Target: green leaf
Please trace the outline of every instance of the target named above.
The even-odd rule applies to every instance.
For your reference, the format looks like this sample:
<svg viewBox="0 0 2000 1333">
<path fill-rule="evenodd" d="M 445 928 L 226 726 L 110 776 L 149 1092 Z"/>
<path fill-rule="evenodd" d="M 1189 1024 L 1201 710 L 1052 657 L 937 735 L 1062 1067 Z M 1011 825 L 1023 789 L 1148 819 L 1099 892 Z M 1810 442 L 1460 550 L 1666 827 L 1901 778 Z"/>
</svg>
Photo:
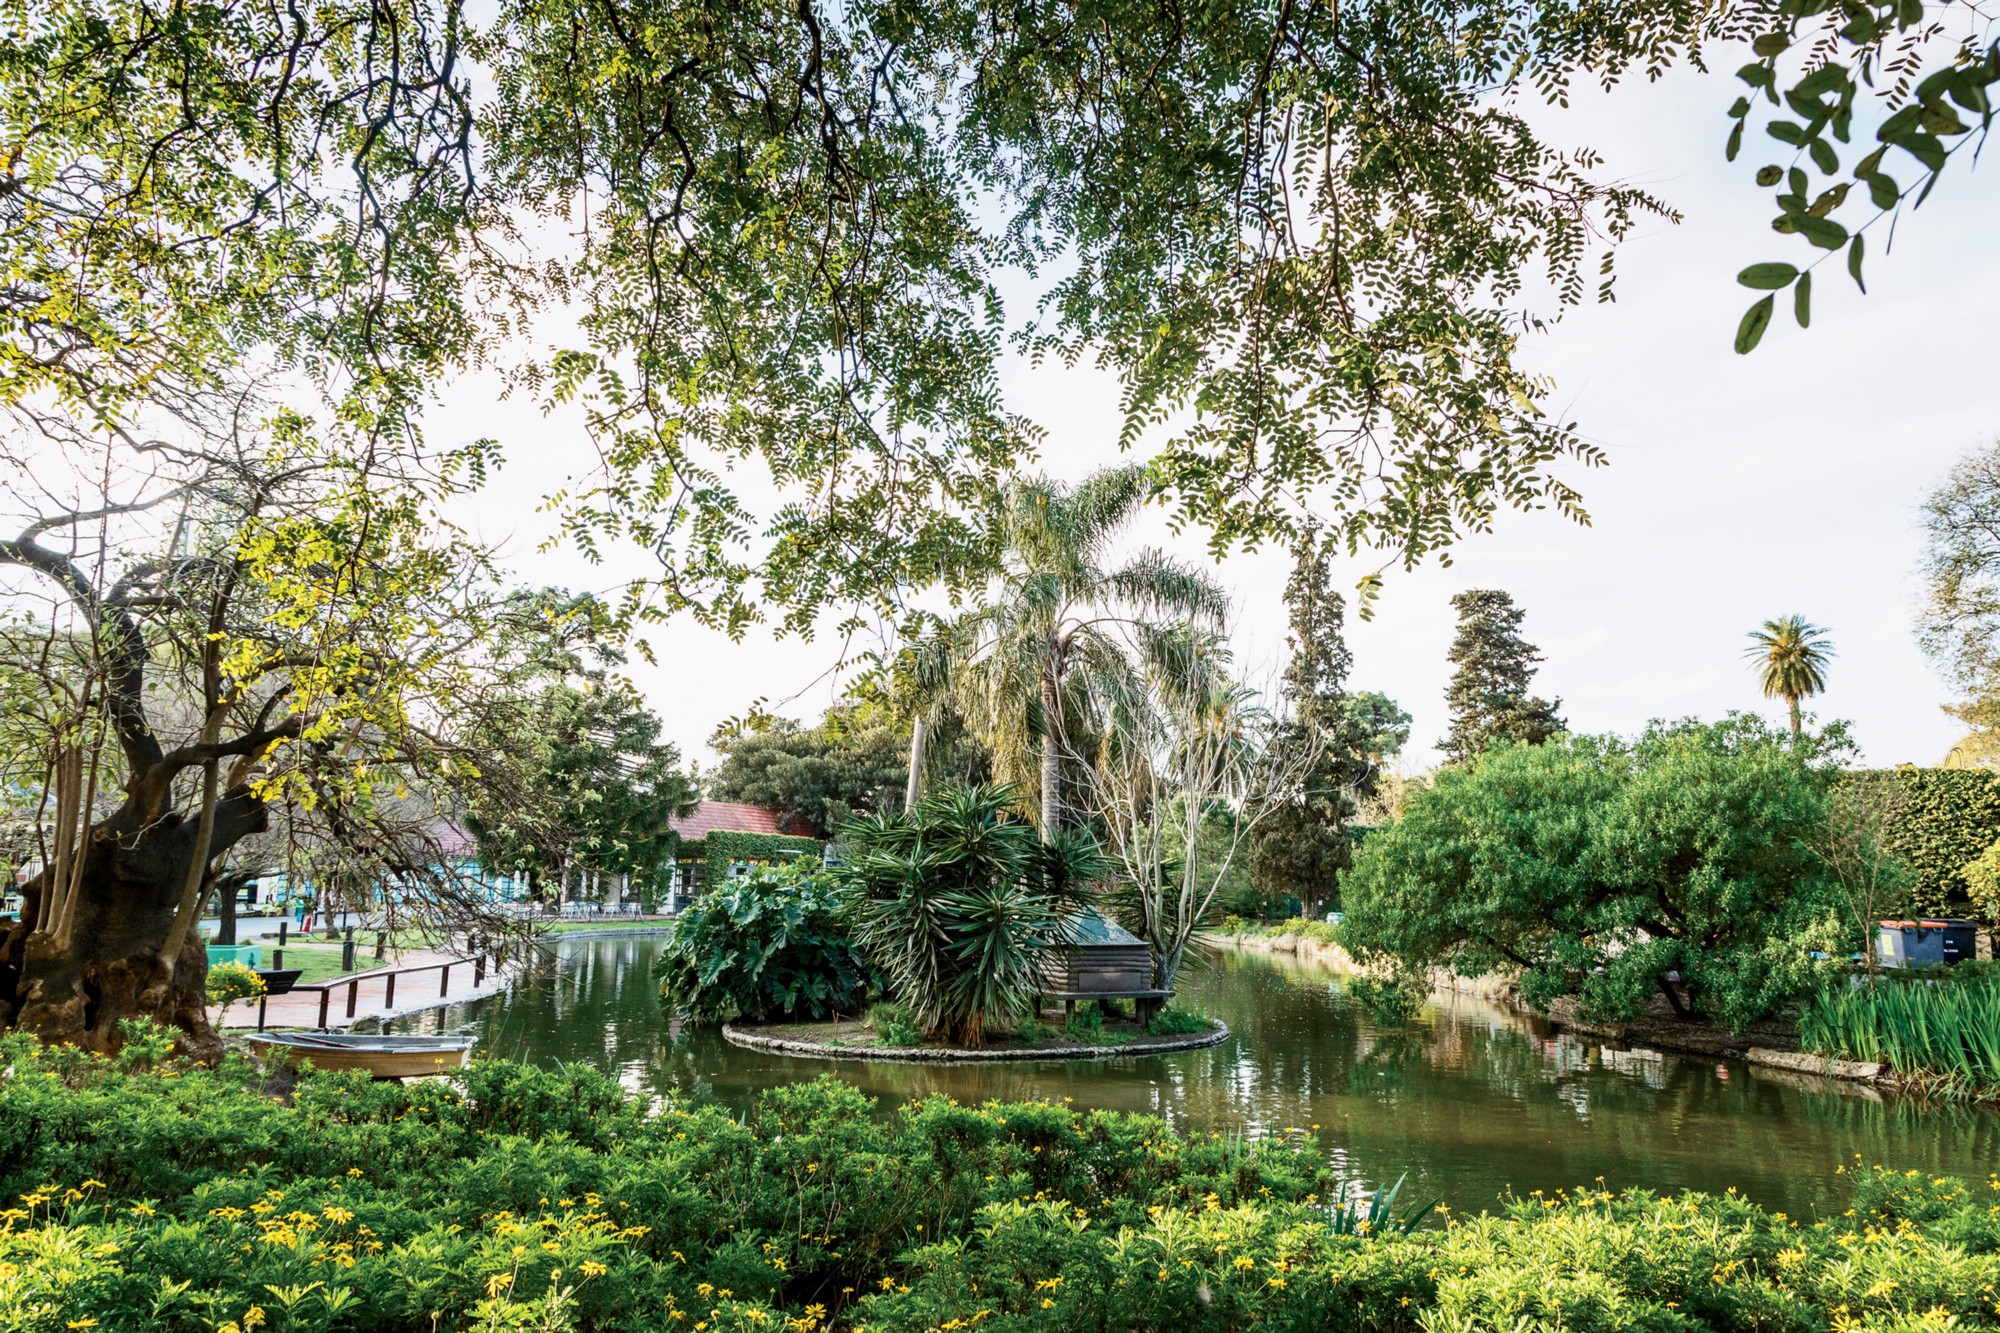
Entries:
<svg viewBox="0 0 2000 1333">
<path fill-rule="evenodd" d="M 1917 127 L 1922 114 L 1921 106 L 1912 105 L 1905 107 L 1891 115 L 1878 129 L 1877 138 L 1884 143 L 1892 143 L 1901 135 Z"/>
<path fill-rule="evenodd" d="M 1815 164 L 1824 174 L 1832 174 L 1838 171 L 1839 167 L 1838 157 L 1831 145 L 1825 139 L 1814 139 L 1809 146 L 1809 152 Z"/>
<path fill-rule="evenodd" d="M 1773 163 L 1760 168 L 1756 174 L 1756 181 L 1759 186 L 1769 187 L 1776 185 L 1783 176 L 1783 169 Z"/>
<path fill-rule="evenodd" d="M 1956 135 L 1966 132 L 1967 126 L 1949 107 L 1938 102 L 1925 107 L 1919 123 L 1924 130 L 1936 135 Z"/>
<path fill-rule="evenodd" d="M 1739 121 L 1733 126 L 1728 138 L 1726 149 L 1726 160 L 1733 161 L 1740 151 L 1742 144 L 1744 129 L 1743 123 Z"/>
<path fill-rule="evenodd" d="M 1792 264 L 1781 262 L 1766 262 L 1751 265 L 1740 272 L 1737 279 L 1740 285 L 1759 290 L 1777 290 L 1789 285 L 1799 276 L 1799 270 Z"/>
<path fill-rule="evenodd" d="M 1942 170 L 1946 161 L 1947 153 L 1940 141 L 1935 136 L 1924 133 L 1906 133 L 1896 136 L 1891 142 L 1907 151 L 1917 158 L 1934 173 Z"/>
<path fill-rule="evenodd" d="M 1864 238 L 1861 234 L 1855 234 L 1848 247 L 1847 266 L 1850 274 L 1859 289 L 1865 294 L 1866 289 L 1862 274 Z"/>
<path fill-rule="evenodd" d="M 1800 275 L 1794 290 L 1794 314 L 1799 327 L 1803 329 L 1809 327 L 1810 319 L 1810 305 L 1811 273 L 1808 271 Z"/>
<path fill-rule="evenodd" d="M 1780 32 L 1772 32 L 1759 37 L 1752 44 L 1752 51 L 1759 56 L 1767 58 L 1781 54 L 1789 48 L 1791 40 L 1788 34 Z"/>
<path fill-rule="evenodd" d="M 1741 67 L 1737 72 L 1738 79 L 1754 88 L 1762 88 L 1774 84 L 1774 72 L 1770 67 L 1760 63 L 1753 63 Z"/>
<path fill-rule="evenodd" d="M 1772 320 L 1775 299 L 1773 295 L 1766 295 L 1747 310 L 1740 323 L 1735 338 L 1734 347 L 1737 354 L 1747 354 L 1755 348 Z"/>
<path fill-rule="evenodd" d="M 1766 131 L 1770 136 L 1783 142 L 1797 146 L 1802 145 L 1805 139 L 1804 128 L 1795 122 L 1784 120 L 1773 120 L 1767 124 Z"/>
<path fill-rule="evenodd" d="M 1829 250 L 1837 249 L 1848 240 L 1847 228 L 1829 219 L 1815 217 L 1808 215 L 1798 215 L 1793 218 L 1798 232 L 1803 235 L 1816 247 Z"/>
<path fill-rule="evenodd" d="M 1872 202 L 1880 209 L 1886 210 L 1894 207 L 1900 199 L 1900 189 L 1896 181 L 1885 173 L 1876 172 L 1864 177 L 1869 188 Z"/>
</svg>

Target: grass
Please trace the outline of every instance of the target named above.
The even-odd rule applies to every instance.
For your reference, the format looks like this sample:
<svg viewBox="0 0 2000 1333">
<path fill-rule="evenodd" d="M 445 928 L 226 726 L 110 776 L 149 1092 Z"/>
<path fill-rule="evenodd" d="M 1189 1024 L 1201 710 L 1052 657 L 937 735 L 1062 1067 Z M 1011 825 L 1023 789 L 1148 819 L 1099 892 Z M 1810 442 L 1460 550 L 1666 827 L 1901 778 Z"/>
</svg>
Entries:
<svg viewBox="0 0 2000 1333">
<path fill-rule="evenodd" d="M 574 921 L 564 920 L 555 922 L 547 928 L 547 933 L 556 935 L 579 934 L 618 929 L 628 929 L 638 926 L 661 928 L 670 923 L 658 918 L 648 918 L 642 916 L 596 920 Z"/>
<path fill-rule="evenodd" d="M 1089 1045 L 1113 1047 L 1160 1036 L 1194 1035 L 1212 1030 L 1213 1022 L 1188 1010 L 1169 1006 L 1143 1027 L 1130 1017 L 1105 1013 L 1095 1002 L 1084 1002 L 1068 1022 L 1050 1022 L 1051 1014 L 1025 1017 L 1012 1027 L 989 1027 L 987 1047 L 1011 1049 Z M 864 1019 L 782 1022 L 765 1029 L 787 1037 L 860 1050 L 905 1048 L 931 1045 L 901 1005 L 883 1002 L 872 1005 Z"/>
<path fill-rule="evenodd" d="M 2000 976 L 1969 972 L 1965 975 L 1886 980 L 1869 987 L 1824 992 L 1803 1009 L 1799 1023 L 1801 1043 L 1808 1051 L 1850 1060 L 1885 1063 L 1898 1073 L 1945 1096 L 2000 1097 Z"/>
</svg>

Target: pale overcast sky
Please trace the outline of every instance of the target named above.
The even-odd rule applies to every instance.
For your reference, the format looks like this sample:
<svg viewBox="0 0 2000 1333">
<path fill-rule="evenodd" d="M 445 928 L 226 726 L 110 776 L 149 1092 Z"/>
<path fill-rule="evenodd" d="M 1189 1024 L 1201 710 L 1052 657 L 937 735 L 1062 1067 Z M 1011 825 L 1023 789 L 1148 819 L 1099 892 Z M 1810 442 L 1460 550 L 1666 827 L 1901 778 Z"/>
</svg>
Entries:
<svg viewBox="0 0 2000 1333">
<path fill-rule="evenodd" d="M 1572 310 L 1550 335 L 1523 344 L 1522 363 L 1555 376 L 1554 408 L 1610 454 L 1609 468 L 1565 474 L 1583 490 L 1594 524 L 1585 529 L 1551 514 L 1505 514 L 1494 533 L 1464 543 L 1449 566 L 1391 575 L 1374 622 L 1351 625 L 1355 687 L 1385 690 L 1415 716 L 1410 763 L 1428 765 L 1444 728 L 1451 594 L 1467 587 L 1506 588 L 1527 611 L 1525 632 L 1547 655 L 1536 687 L 1560 698 L 1572 730 L 1630 732 L 1654 717 L 1781 707 L 1760 698 L 1742 654 L 1746 633 L 1767 618 L 1796 612 L 1829 629 L 1838 652 L 1818 712 L 1853 720 L 1868 763 L 1937 762 L 1961 730 L 1938 709 L 1950 696 L 1917 650 L 1911 633 L 1919 501 L 1961 452 L 2000 436 L 2000 362 L 1990 329 L 2000 302 L 2000 188 L 1992 170 L 1954 171 L 1922 210 L 1903 219 L 1893 253 L 1871 253 L 1865 298 L 1830 264 L 1819 276 L 1812 331 L 1799 332 L 1784 312 L 1755 355 L 1736 357 L 1729 342 L 1749 295 L 1733 277 L 1748 262 L 1798 258 L 1802 244 L 1769 232 L 1769 195 L 1751 184 L 1757 149 L 1733 166 L 1721 158 L 1733 79 L 1688 73 L 1579 100 L 1568 112 L 1544 116 L 1557 142 L 1600 148 L 1611 172 L 1655 189 L 1686 214 L 1681 225 L 1651 224 L 1621 248 L 1618 303 Z M 551 525 L 536 503 L 591 455 L 587 442 L 523 404 L 494 404 L 490 380 L 453 385 L 431 431 L 436 442 L 496 435 L 511 461 L 469 514 L 484 536 L 509 540 L 509 563 L 522 579 L 604 589 L 645 568 L 631 552 L 595 569 L 568 552 L 537 552 Z M 777 712 L 813 718 L 839 691 L 824 675 L 838 645 L 751 637 L 739 645 L 685 623 L 652 632 L 662 665 L 633 671 L 685 754 L 706 765 L 711 728 L 763 696 Z M 1005 384 L 1012 405 L 1048 430 L 1043 466 L 1072 479 L 1116 458 L 1116 385 L 1103 374 L 1016 366 Z M 1283 653 L 1285 555 L 1268 553 L 1225 561 L 1220 576 L 1235 591 L 1241 656 L 1262 675 Z M 1204 559 L 1198 536 L 1172 542 L 1152 517 L 1134 535 Z"/>
</svg>

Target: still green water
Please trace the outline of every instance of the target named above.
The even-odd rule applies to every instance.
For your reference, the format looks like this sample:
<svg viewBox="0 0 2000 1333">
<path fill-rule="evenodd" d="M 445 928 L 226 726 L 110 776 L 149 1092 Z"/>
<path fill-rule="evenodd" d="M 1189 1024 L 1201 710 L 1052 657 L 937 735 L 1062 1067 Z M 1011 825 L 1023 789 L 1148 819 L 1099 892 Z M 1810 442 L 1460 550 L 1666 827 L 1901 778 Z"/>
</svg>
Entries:
<svg viewBox="0 0 2000 1333">
<path fill-rule="evenodd" d="M 483 1055 L 592 1064 L 636 1089 L 679 1093 L 741 1109 L 765 1086 L 833 1073 L 879 1098 L 885 1109 L 937 1091 L 963 1100 L 1072 1098 L 1079 1106 L 1158 1114 L 1181 1129 L 1269 1133 L 1316 1127 L 1337 1171 L 1371 1185 L 1410 1175 L 1405 1197 L 1442 1198 L 1459 1212 L 1487 1207 L 1501 1194 L 1605 1182 L 1609 1188 L 1738 1190 L 1801 1217 L 1848 1206 L 1836 1165 L 1854 1159 L 1982 1179 L 2000 1168 L 2000 1115 L 1958 1108 L 1923 1106 L 1840 1083 L 1753 1071 L 1745 1065 L 1610 1048 L 1470 997 L 1437 997 L 1409 1029 L 1378 1028 L 1345 996 L 1343 976 L 1323 966 L 1228 950 L 1183 980 L 1183 1002 L 1229 1023 L 1233 1036 L 1221 1046 L 1169 1056 L 1122 1060 L 939 1066 L 812 1060 L 738 1049 L 711 1032 L 690 1031 L 666 1040 L 651 969 L 662 943 L 657 937 L 562 941 L 552 959 L 525 971 L 503 995 L 398 1020 L 399 1031 L 473 1030 Z"/>
</svg>

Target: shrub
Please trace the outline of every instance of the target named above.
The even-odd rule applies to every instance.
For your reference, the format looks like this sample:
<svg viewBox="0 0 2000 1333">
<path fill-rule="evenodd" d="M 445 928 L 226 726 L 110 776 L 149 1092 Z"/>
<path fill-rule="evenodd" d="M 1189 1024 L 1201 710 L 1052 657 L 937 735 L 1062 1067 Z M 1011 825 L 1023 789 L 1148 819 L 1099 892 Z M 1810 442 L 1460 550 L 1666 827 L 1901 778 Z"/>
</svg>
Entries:
<svg viewBox="0 0 2000 1333">
<path fill-rule="evenodd" d="M 396 1087 L 353 1075 L 304 1075 L 290 1105 L 261 1095 L 257 1070 L 234 1056 L 212 1070 L 167 1060 L 155 1073 L 14 1036 L 0 1040 L 0 1199 L 0 1328 L 28 1333 L 110 1330 L 418 1331 L 531 1328 L 547 1333 L 641 1333 L 705 1325 L 711 1333 L 865 1327 L 875 1333 L 973 1327 L 1040 1333 L 1078 1329 L 1269 1330 L 1659 1330 L 1994 1329 L 2000 1214 L 1956 1180 L 1880 1171 L 1857 1173 L 1853 1213 L 1800 1223 L 1732 1196 L 1581 1193 L 1510 1201 L 1494 1214 L 1412 1229 L 1423 1211 L 1331 1179 L 1319 1144 L 1176 1132 L 1160 1119 L 1033 1102 L 964 1106 L 933 1096 L 880 1119 L 874 1099 L 834 1079 L 766 1090 L 743 1115 L 629 1094 L 608 1075 L 482 1061 L 450 1081 Z"/>
<path fill-rule="evenodd" d="M 799 867 L 759 867 L 745 878 L 720 885 L 690 904 L 679 916 L 656 967 L 664 1001 L 685 1017 L 701 1021 L 723 1021 L 737 1016 L 756 1023 L 783 1017 L 819 1019 L 837 1012 L 857 1012 L 869 989 L 867 969 L 852 943 L 849 902 L 835 880 Z"/>
<path fill-rule="evenodd" d="M 1212 1025 L 1208 1019 L 1194 1012 L 1169 1004 L 1154 1014 L 1147 1024 L 1147 1032 L 1159 1036 L 1190 1035 L 1209 1031 Z"/>
<path fill-rule="evenodd" d="M 1974 894 L 1964 871 L 2000 838 L 2000 782 L 1992 772 L 1972 769 L 1919 768 L 1911 766 L 1892 770 L 1905 798 L 1885 838 L 1886 848 L 1908 864 L 1915 881 L 1914 901 L 1921 912 L 1942 913 L 1974 897 L 1989 916 L 2000 911 L 2000 901 Z"/>
<path fill-rule="evenodd" d="M 850 858 L 840 872 L 858 899 L 855 939 L 889 980 L 892 996 L 909 1009 L 926 1033 L 963 1047 L 982 1044 L 987 1021 L 1024 1014 L 1047 985 L 1055 951 L 1087 905 L 1088 886 L 1103 872 L 1103 857 L 1089 836 L 1071 832 L 1046 843 L 1014 810 L 1010 791 L 1001 787 L 946 787 L 925 798 L 911 812 L 851 822 L 844 830 Z"/>
<path fill-rule="evenodd" d="M 241 962 L 230 961 L 209 966 L 204 983 L 205 998 L 209 1005 L 218 1007 L 221 1014 L 226 1015 L 231 1004 L 239 1000 L 257 998 L 265 994 L 267 987 L 262 977 L 254 970 Z"/>
<path fill-rule="evenodd" d="M 1104 1039 L 1104 1013 L 1097 1001 L 1087 1001 L 1077 1006 L 1065 1021 L 1064 1033 L 1069 1040 L 1086 1043 L 1097 1043 Z"/>
<path fill-rule="evenodd" d="M 884 1002 L 870 1006 L 868 1021 L 882 1045 L 892 1047 L 913 1047 L 923 1043 L 923 1033 L 903 1006 Z"/>
</svg>

